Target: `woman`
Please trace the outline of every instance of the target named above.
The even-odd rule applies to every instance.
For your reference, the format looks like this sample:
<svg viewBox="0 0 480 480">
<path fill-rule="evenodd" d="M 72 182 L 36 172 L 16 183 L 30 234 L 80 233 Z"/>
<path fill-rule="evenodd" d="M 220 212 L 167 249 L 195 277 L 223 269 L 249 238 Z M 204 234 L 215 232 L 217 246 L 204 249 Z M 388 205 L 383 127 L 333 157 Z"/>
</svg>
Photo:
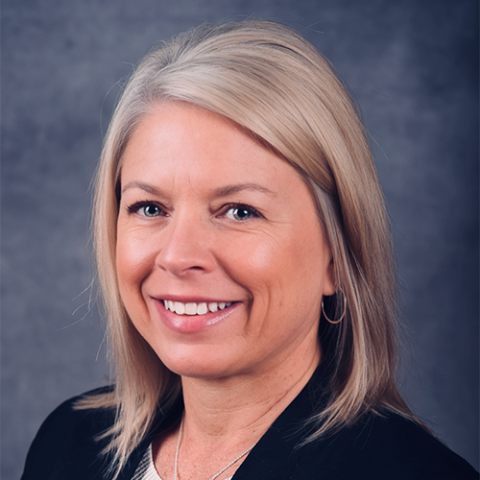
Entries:
<svg viewBox="0 0 480 480">
<path fill-rule="evenodd" d="M 284 27 L 268 22 L 246 22 L 215 27 L 204 26 L 180 36 L 152 51 L 139 65 L 126 87 L 109 126 L 98 172 L 94 212 L 95 241 L 99 278 L 105 301 L 116 385 L 66 402 L 48 418 L 35 439 L 27 459 L 24 479 L 106 478 L 125 479 L 305 479 L 328 478 L 408 479 L 477 478 L 474 469 L 439 442 L 411 413 L 395 387 L 395 288 L 388 223 L 373 161 L 353 104 L 325 59 L 301 37 Z"/>
</svg>

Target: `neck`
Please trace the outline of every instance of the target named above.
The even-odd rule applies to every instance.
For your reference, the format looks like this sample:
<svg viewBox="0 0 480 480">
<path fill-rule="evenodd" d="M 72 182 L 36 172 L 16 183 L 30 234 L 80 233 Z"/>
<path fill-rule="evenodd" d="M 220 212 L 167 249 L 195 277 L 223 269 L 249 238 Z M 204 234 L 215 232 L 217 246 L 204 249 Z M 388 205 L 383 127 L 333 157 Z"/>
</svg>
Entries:
<svg viewBox="0 0 480 480">
<path fill-rule="evenodd" d="M 253 375 L 248 372 L 231 377 L 216 379 L 182 378 L 183 393 L 185 406 L 184 429 L 185 438 L 191 438 L 212 445 L 238 444 L 239 449 L 247 448 L 261 437 L 275 420 L 302 390 L 320 362 L 320 353 L 318 349 L 307 361 L 288 358 L 282 365 Z"/>
<path fill-rule="evenodd" d="M 300 392 L 307 383 L 320 362 L 320 348 L 312 342 L 309 348 L 297 350 L 298 355 L 287 355 L 284 361 L 271 368 L 257 369 L 255 374 L 247 371 L 233 375 L 226 375 L 221 378 L 182 377 L 183 395 L 185 407 L 181 437 L 179 431 L 172 431 L 165 437 L 159 437 L 155 447 L 156 468 L 163 478 L 176 478 L 178 471 L 180 477 L 186 480 L 197 478 L 211 479 L 216 472 L 222 472 L 218 480 L 231 476 L 247 456 L 241 453 L 249 451 Z M 163 454 L 157 455 L 161 448 Z"/>
</svg>

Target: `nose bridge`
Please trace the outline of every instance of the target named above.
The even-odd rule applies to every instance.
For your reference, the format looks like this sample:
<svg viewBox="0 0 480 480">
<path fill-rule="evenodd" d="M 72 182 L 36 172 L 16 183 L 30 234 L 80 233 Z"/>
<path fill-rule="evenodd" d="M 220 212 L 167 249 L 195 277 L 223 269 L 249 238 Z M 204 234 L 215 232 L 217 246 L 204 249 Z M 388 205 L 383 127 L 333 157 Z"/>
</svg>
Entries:
<svg viewBox="0 0 480 480">
<path fill-rule="evenodd" d="M 212 253 L 209 248 L 209 233 L 208 222 L 200 213 L 188 208 L 183 208 L 172 213 L 170 221 L 163 231 L 164 237 L 157 258 L 157 265 L 161 268 L 177 276 L 180 276 L 195 271 L 202 271 L 207 272 L 212 270 L 216 264 Z"/>
</svg>

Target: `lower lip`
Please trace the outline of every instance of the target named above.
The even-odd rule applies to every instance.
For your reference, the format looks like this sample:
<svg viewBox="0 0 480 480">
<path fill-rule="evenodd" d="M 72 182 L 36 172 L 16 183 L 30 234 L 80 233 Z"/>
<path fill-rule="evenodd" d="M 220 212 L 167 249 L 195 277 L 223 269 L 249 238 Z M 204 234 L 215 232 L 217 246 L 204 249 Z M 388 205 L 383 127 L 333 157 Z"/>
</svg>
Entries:
<svg viewBox="0 0 480 480">
<path fill-rule="evenodd" d="M 207 313 L 202 315 L 179 315 L 165 308 L 163 300 L 154 300 L 163 322 L 171 329 L 180 333 L 197 333 L 214 326 L 225 320 L 241 303 L 234 303 L 225 309 Z"/>
</svg>

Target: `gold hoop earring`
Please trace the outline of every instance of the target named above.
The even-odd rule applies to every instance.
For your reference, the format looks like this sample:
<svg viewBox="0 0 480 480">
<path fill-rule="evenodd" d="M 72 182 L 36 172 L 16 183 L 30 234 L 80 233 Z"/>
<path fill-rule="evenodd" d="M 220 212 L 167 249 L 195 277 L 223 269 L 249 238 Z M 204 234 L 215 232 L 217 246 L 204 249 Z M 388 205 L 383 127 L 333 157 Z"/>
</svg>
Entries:
<svg viewBox="0 0 480 480">
<path fill-rule="evenodd" d="M 325 311 L 323 298 L 322 301 L 322 311 L 323 315 L 330 324 L 335 324 L 333 325 L 340 323 L 344 318 L 346 314 L 347 304 L 347 300 L 342 290 L 338 290 L 335 295 L 338 295 L 339 292 L 342 292 L 343 300 L 343 312 L 339 319 L 333 320 L 328 317 Z"/>
</svg>

